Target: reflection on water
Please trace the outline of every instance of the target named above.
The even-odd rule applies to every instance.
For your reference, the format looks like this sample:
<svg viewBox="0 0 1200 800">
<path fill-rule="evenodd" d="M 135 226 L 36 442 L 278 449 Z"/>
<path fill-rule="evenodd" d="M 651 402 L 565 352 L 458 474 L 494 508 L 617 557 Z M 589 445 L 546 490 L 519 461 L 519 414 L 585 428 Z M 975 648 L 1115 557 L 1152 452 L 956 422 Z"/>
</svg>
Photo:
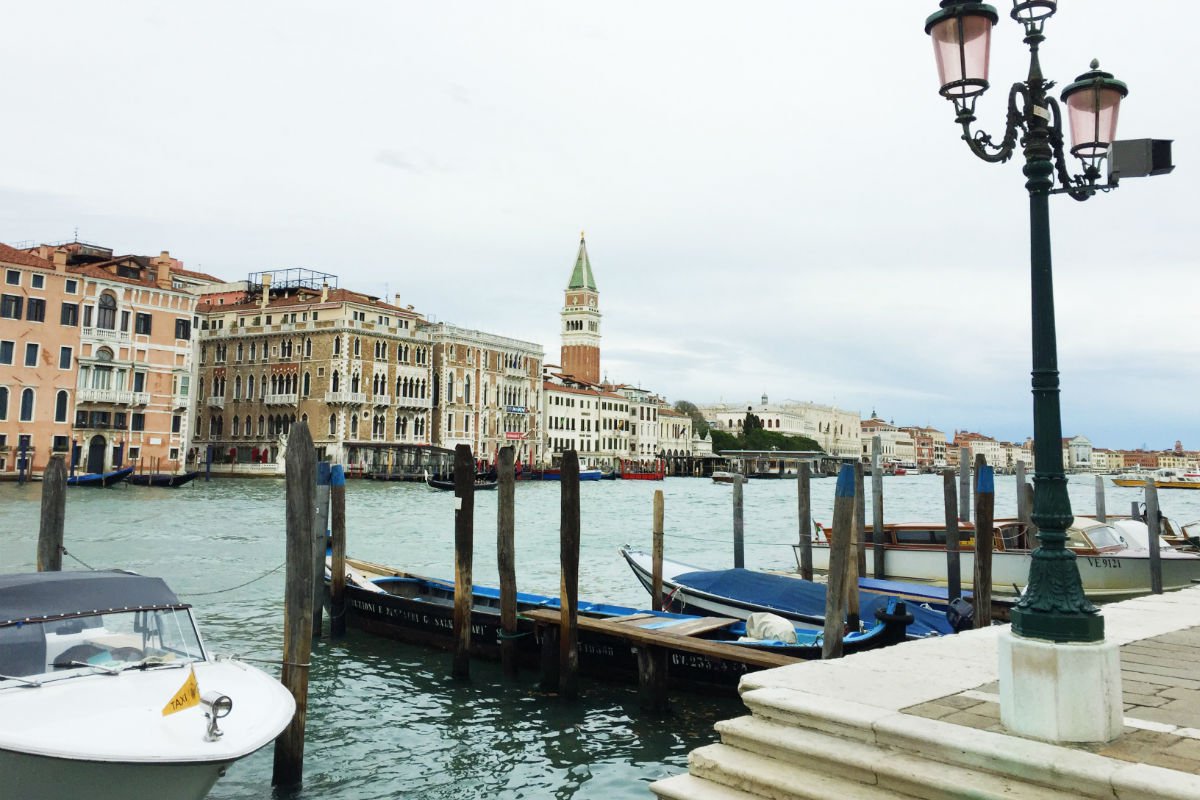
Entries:
<svg viewBox="0 0 1200 800">
<path fill-rule="evenodd" d="M 641 714 L 634 688 L 584 682 L 584 701 L 570 705 L 537 693 L 533 673 L 508 683 L 495 665 L 475 661 L 469 682 L 449 679 L 449 656 L 352 632 L 344 642 L 321 641 L 315 649 L 310 694 L 304 788 L 297 798 L 645 798 L 647 782 L 685 770 L 687 751 L 714 740 L 713 722 L 743 713 L 735 699 L 677 693 L 669 717 Z M 207 645 L 214 651 L 277 660 L 281 649 L 283 570 L 229 592 L 279 566 L 284 558 L 284 481 L 276 479 L 221 479 L 173 490 L 128 487 L 69 490 L 65 538 L 68 553 L 94 567 L 121 567 L 162 577 L 186 600 L 195 604 Z M 653 491 L 665 493 L 667 555 L 706 567 L 729 567 L 732 557 L 730 487 L 698 479 L 669 479 L 663 483 L 623 481 L 582 483 L 581 598 L 642 605 L 646 595 L 615 551 L 623 543 L 649 548 Z M 352 481 L 346 486 L 349 554 L 433 576 L 453 576 L 453 495 L 418 485 Z M 559 487 L 554 483 L 522 483 L 517 486 L 516 549 L 519 589 L 557 594 Z M 754 481 L 745 488 L 746 562 L 753 567 L 795 569 L 790 543 L 797 539 L 795 481 Z M 0 572 L 34 570 L 41 485 L 0 484 Z M 942 481 L 937 475 L 885 478 L 885 514 L 891 520 L 942 519 Z M 211 796 L 230 800 L 268 797 L 272 755 L 269 747 L 233 767 Z M 475 581 L 496 585 L 495 492 L 476 497 Z M 1161 491 L 1163 512 L 1186 523 L 1200 518 L 1200 492 Z M 1075 475 L 1068 484 L 1077 513 L 1093 512 L 1094 479 Z M 834 481 L 817 479 L 813 484 L 814 518 L 831 519 Z M 998 477 L 996 515 L 1015 514 L 1014 478 Z M 1141 491 L 1109 486 L 1107 508 L 1124 513 Z M 65 568 L 83 568 L 69 556 Z"/>
</svg>

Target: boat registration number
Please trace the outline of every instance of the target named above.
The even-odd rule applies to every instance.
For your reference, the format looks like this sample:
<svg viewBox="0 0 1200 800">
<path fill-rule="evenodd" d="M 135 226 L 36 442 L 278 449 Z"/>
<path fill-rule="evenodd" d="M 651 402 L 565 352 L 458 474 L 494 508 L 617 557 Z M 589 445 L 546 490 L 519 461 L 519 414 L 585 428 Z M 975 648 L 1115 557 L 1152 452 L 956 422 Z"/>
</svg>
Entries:
<svg viewBox="0 0 1200 800">
<path fill-rule="evenodd" d="M 1121 563 L 1119 559 L 1107 557 L 1087 557 L 1088 566 L 1099 568 L 1112 568 L 1121 569 Z"/>
</svg>

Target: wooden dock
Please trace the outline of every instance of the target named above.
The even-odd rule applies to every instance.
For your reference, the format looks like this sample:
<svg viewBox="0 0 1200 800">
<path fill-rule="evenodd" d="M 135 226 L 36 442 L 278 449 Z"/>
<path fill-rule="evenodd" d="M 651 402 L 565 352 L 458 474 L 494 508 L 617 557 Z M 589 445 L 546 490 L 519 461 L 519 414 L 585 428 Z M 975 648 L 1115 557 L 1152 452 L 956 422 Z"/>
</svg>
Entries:
<svg viewBox="0 0 1200 800">
<path fill-rule="evenodd" d="M 730 689 L 735 689 L 738 676 L 748 672 L 797 664 L 801 659 L 728 643 L 699 638 L 705 633 L 722 628 L 737 621 L 730 618 L 704 618 L 675 621 L 647 613 L 638 613 L 620 617 L 600 619 L 579 615 L 577 626 L 580 647 L 627 646 L 637 654 L 637 677 L 644 705 L 653 708 L 665 708 L 668 683 L 691 683 L 687 676 L 688 670 L 699 670 L 728 676 Z M 546 609 L 521 612 L 537 625 L 543 645 L 553 647 L 561 621 L 560 611 Z M 543 685 L 553 685 L 549 675 L 543 675 Z M 553 660 L 543 655 L 543 670 Z"/>
</svg>

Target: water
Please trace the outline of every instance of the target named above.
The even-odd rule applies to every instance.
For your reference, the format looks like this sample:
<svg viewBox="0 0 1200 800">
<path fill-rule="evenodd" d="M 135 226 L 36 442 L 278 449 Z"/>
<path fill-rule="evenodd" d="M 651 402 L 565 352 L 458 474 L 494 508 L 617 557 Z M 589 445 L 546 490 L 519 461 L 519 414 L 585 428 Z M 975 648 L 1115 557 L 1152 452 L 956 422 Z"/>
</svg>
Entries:
<svg viewBox="0 0 1200 800">
<path fill-rule="evenodd" d="M 345 640 L 316 645 L 311 676 L 304 787 L 295 797 L 311 798 L 646 798 L 648 782 L 686 770 L 686 752 L 715 740 L 712 723 L 744 713 L 736 699 L 677 692 L 669 716 L 641 713 L 634 688 L 583 681 L 584 700 L 574 706 L 537 693 L 535 674 L 509 683 L 492 663 L 473 662 L 470 682 L 449 679 L 449 655 L 350 632 Z M 222 479 L 174 490 L 125 487 L 68 491 L 65 568 L 118 566 L 161 577 L 195 608 L 210 651 L 278 660 L 282 641 L 283 570 L 229 592 L 280 565 L 284 557 L 284 481 L 277 479 Z M 580 598 L 643 605 L 648 599 L 616 551 L 621 544 L 649 548 L 653 491 L 665 493 L 667 556 L 711 568 L 732 565 L 730 487 L 699 479 L 673 478 L 663 482 L 607 481 L 581 484 Z M 430 576 L 453 577 L 453 495 L 417 485 L 353 481 L 347 484 L 348 553 Z M 559 489 L 556 483 L 522 483 L 517 485 L 516 554 L 520 590 L 557 594 Z M 791 543 L 797 538 L 795 481 L 754 481 L 745 487 L 745 561 L 751 567 L 795 569 Z M 41 485 L 0 484 L 0 572 L 34 570 Z M 942 480 L 938 475 L 885 478 L 885 509 L 887 520 L 942 520 Z M 269 747 L 235 765 L 210 796 L 222 800 L 269 797 L 272 751 Z M 476 495 L 475 576 L 477 583 L 497 585 L 495 536 L 496 492 Z M 1185 523 L 1200 519 L 1200 492 L 1161 491 L 1163 513 Z M 1085 514 L 1094 511 L 1094 478 L 1073 476 L 1068 483 L 1074 510 Z M 814 519 L 828 522 L 832 515 L 834 480 L 813 480 Z M 1015 480 L 997 477 L 996 516 L 1015 514 Z M 1107 508 L 1123 514 L 1142 491 L 1108 486 Z"/>
</svg>

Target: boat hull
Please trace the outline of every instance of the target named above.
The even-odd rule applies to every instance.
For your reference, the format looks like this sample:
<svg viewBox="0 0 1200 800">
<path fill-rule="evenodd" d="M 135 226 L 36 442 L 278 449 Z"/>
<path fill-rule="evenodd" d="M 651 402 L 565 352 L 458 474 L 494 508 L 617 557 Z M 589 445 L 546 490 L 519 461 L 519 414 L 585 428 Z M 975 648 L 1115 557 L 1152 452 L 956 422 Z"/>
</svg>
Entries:
<svg viewBox="0 0 1200 800">
<path fill-rule="evenodd" d="M 1150 592 L 1149 553 L 1140 551 L 1133 553 L 1090 555 L 1077 555 L 1076 562 L 1086 596 L 1093 600 L 1107 602 L 1144 595 Z M 927 582 L 940 586 L 946 585 L 946 552 L 941 549 L 907 549 L 887 547 L 884 558 L 886 577 L 890 579 Z M 1027 551 L 1015 552 L 992 552 L 992 592 L 999 595 L 1014 595 L 1028 583 L 1031 554 Z M 1164 591 L 1192 586 L 1192 579 L 1200 579 L 1200 557 L 1183 553 L 1163 553 L 1161 559 Z M 973 588 L 975 553 L 965 550 L 960 553 L 961 584 L 964 590 Z M 813 543 L 812 556 L 814 569 L 827 571 L 829 562 L 829 547 Z M 865 548 L 867 574 L 874 574 L 874 549 Z M 799 563 L 799 548 L 793 545 Z"/>
<path fill-rule="evenodd" d="M 90 473 L 68 477 L 66 482 L 68 486 L 92 487 L 101 488 L 114 485 L 128 479 L 133 472 L 133 466 L 100 474 Z"/>
<path fill-rule="evenodd" d="M 3 777 L 2 796 L 27 800 L 54 800 L 58 798 L 77 797 L 93 800 L 126 800 L 139 797 L 161 800 L 202 800 L 233 761 L 174 764 L 149 764 L 76 760 L 34 755 L 0 749 L 0 773 Z"/>
<path fill-rule="evenodd" d="M 155 473 L 130 475 L 126 480 L 132 485 L 145 486 L 160 488 L 174 488 L 185 485 L 199 476 L 199 472 L 192 472 L 177 474 Z"/>
<path fill-rule="evenodd" d="M 1157 489 L 1200 489 L 1200 481 L 1187 481 L 1155 480 L 1154 484 Z M 1113 478 L 1113 483 L 1118 486 L 1132 488 L 1145 488 L 1147 481 L 1143 479 L 1131 479 Z"/>
</svg>

